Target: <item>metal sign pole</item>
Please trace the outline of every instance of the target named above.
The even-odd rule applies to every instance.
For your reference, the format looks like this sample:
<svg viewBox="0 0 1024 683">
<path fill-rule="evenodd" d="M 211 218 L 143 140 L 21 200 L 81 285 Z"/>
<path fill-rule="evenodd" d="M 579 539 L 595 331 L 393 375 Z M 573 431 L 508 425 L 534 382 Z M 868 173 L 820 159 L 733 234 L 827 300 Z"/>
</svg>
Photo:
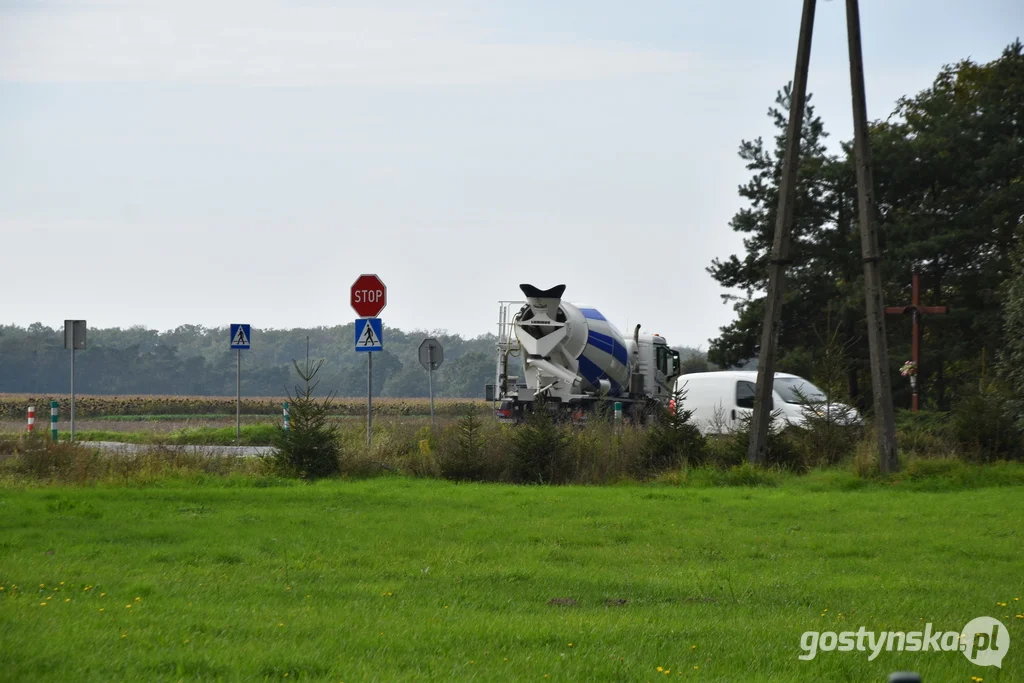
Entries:
<svg viewBox="0 0 1024 683">
<path fill-rule="evenodd" d="M 431 427 L 434 428 L 434 400 L 432 386 L 433 362 L 433 349 L 431 346 L 428 350 L 428 363 L 429 367 L 428 374 L 428 382 L 430 401 L 430 405 Z"/>
<path fill-rule="evenodd" d="M 367 388 L 367 447 L 369 448 L 372 444 L 372 352 L 367 352 L 368 361 Z"/>
<path fill-rule="evenodd" d="M 236 439 L 240 437 L 240 358 L 240 349 L 236 349 Z"/>
<path fill-rule="evenodd" d="M 75 434 L 75 349 L 72 347 L 71 377 L 70 422 L 70 441 L 73 442 Z"/>
</svg>

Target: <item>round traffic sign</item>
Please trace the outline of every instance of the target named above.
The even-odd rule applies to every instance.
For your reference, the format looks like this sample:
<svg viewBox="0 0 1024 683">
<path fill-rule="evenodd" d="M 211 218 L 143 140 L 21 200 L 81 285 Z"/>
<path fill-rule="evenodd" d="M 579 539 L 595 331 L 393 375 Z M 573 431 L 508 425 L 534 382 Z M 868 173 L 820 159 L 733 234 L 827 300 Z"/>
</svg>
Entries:
<svg viewBox="0 0 1024 683">
<path fill-rule="evenodd" d="M 359 276 L 351 288 L 350 304 L 360 317 L 377 317 L 382 309 L 386 306 L 386 288 L 384 284 L 376 274 L 364 274 Z"/>
</svg>

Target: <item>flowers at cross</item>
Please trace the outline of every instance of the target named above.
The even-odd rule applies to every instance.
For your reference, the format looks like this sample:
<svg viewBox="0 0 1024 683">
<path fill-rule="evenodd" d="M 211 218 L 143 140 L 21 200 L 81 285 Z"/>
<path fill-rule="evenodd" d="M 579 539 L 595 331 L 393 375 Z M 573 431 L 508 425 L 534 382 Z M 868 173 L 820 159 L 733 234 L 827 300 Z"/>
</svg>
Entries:
<svg viewBox="0 0 1024 683">
<path fill-rule="evenodd" d="M 916 376 L 917 372 L 917 365 L 914 361 L 908 360 L 903 365 L 900 369 L 900 374 L 905 377 L 912 377 Z"/>
</svg>

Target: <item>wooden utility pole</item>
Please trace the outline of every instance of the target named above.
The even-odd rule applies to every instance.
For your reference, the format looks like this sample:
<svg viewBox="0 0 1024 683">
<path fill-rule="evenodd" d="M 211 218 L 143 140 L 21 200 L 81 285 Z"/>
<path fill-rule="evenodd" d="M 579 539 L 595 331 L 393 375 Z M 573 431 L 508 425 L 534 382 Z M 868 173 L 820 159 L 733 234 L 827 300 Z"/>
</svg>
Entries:
<svg viewBox="0 0 1024 683">
<path fill-rule="evenodd" d="M 894 472 L 899 470 L 889 369 L 880 266 L 880 256 L 874 216 L 873 184 L 870 148 L 867 127 L 866 100 L 863 69 L 858 0 L 846 0 L 848 39 L 854 126 L 854 145 L 857 177 L 862 255 L 865 279 L 865 294 L 874 408 L 878 445 L 879 466 L 882 473 Z"/>
<path fill-rule="evenodd" d="M 777 346 L 780 328 L 785 278 L 785 268 L 790 262 L 790 248 L 802 128 L 806 98 L 807 82 L 816 0 L 804 0 L 799 36 L 794 79 L 791 93 L 785 155 L 783 161 L 779 202 L 770 265 L 765 308 L 765 320 L 762 331 L 748 454 L 750 463 L 759 464 L 764 462 L 771 416 L 772 392 Z"/>
</svg>

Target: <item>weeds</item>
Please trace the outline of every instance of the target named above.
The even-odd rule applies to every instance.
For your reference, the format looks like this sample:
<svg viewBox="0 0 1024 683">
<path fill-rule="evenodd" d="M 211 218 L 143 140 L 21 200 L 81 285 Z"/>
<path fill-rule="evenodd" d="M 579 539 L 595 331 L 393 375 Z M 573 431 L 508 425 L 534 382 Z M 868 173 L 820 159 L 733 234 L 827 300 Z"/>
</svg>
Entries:
<svg viewBox="0 0 1024 683">
<path fill-rule="evenodd" d="M 198 447 L 186 450 L 157 445 L 143 452 L 119 453 L 105 453 L 84 442 L 52 442 L 49 437 L 38 434 L 27 434 L 15 439 L 5 439 L 0 466 L 0 475 L 20 481 L 50 482 L 82 485 L 98 483 L 146 484 L 168 478 L 192 478 L 207 475 L 221 477 L 232 475 L 263 475 L 263 469 L 257 460 L 232 456 L 210 455 Z"/>
</svg>

